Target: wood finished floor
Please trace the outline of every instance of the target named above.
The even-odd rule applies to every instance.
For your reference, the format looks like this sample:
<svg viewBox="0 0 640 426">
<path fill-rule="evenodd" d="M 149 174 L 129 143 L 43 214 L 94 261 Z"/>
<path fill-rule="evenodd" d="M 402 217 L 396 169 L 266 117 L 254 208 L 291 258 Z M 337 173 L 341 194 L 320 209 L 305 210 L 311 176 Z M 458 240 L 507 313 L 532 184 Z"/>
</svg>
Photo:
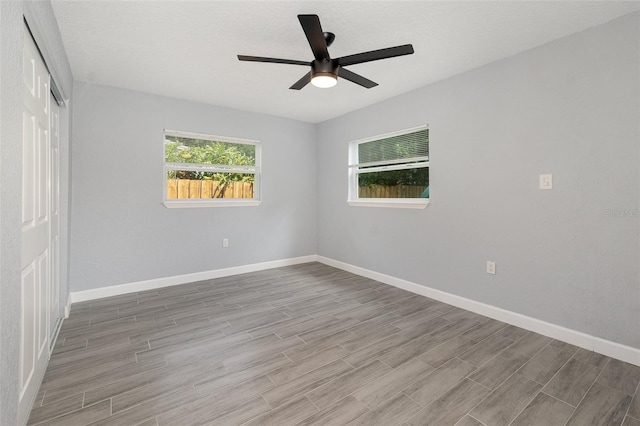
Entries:
<svg viewBox="0 0 640 426">
<path fill-rule="evenodd" d="M 596 424 L 640 426 L 640 368 L 525 330 L 318 263 L 311 263 L 74 304 L 63 326 L 30 417 L 29 424 L 64 425 L 344 425 L 591 425 Z"/>
</svg>

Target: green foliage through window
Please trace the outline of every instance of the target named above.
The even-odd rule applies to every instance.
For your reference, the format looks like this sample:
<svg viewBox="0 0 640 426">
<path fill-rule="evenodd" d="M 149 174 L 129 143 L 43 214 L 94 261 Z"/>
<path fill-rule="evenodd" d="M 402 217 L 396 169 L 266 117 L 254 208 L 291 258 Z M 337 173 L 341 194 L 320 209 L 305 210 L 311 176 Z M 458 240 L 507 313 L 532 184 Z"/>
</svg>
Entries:
<svg viewBox="0 0 640 426">
<path fill-rule="evenodd" d="M 255 145 L 187 138 L 167 135 L 165 139 L 165 163 L 201 164 L 223 166 L 255 166 Z M 236 181 L 253 182 L 255 176 L 251 174 L 222 172 L 214 173 L 203 171 L 167 170 L 168 178 L 199 180 L 214 180 L 223 182 Z"/>
</svg>

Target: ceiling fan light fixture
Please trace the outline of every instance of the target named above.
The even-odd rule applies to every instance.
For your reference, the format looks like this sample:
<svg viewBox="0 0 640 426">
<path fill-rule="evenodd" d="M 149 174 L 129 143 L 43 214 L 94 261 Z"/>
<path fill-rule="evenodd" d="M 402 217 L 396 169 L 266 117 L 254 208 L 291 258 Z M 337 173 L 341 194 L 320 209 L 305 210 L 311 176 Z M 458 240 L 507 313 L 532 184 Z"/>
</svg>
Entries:
<svg viewBox="0 0 640 426">
<path fill-rule="evenodd" d="M 335 74 L 327 73 L 317 73 L 313 75 L 311 81 L 312 85 L 321 88 L 329 88 L 335 86 L 337 83 L 337 77 Z"/>
</svg>

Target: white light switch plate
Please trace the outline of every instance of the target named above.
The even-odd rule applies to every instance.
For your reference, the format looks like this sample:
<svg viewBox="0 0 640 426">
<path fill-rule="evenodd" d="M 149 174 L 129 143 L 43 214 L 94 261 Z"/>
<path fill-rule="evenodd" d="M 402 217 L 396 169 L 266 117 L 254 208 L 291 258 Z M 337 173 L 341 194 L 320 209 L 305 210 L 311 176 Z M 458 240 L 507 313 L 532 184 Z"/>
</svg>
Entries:
<svg viewBox="0 0 640 426">
<path fill-rule="evenodd" d="M 541 174 L 540 177 L 539 189 L 552 189 L 552 174 Z"/>
<path fill-rule="evenodd" d="M 487 261 L 487 273 L 490 274 L 496 274 L 496 266 L 494 261 Z"/>
</svg>

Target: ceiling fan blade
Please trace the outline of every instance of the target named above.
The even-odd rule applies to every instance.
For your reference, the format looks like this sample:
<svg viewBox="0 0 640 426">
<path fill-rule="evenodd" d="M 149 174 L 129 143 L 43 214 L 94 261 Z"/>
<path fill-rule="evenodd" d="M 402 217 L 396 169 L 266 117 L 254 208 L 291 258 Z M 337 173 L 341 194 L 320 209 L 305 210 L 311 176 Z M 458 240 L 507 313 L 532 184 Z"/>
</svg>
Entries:
<svg viewBox="0 0 640 426">
<path fill-rule="evenodd" d="M 345 66 L 368 62 L 405 55 L 414 54 L 413 46 L 410 44 L 398 46 L 372 51 L 346 56 L 336 59 L 337 63 L 341 66 Z"/>
<path fill-rule="evenodd" d="M 285 64 L 300 65 L 309 66 L 310 62 L 294 60 L 275 58 L 262 57 L 242 55 L 237 55 L 240 61 L 248 61 L 259 62 L 276 63 Z"/>
<path fill-rule="evenodd" d="M 310 72 L 306 74 L 299 80 L 290 87 L 290 89 L 297 90 L 299 90 L 306 86 L 311 81 L 311 77 L 312 73 Z"/>
<path fill-rule="evenodd" d="M 330 59 L 325 38 L 321 26 L 320 21 L 317 15 L 298 15 L 298 18 L 304 31 L 316 60 Z"/>
<path fill-rule="evenodd" d="M 360 75 L 341 67 L 338 72 L 338 76 L 359 85 L 369 89 L 378 85 L 378 84 Z"/>
</svg>

